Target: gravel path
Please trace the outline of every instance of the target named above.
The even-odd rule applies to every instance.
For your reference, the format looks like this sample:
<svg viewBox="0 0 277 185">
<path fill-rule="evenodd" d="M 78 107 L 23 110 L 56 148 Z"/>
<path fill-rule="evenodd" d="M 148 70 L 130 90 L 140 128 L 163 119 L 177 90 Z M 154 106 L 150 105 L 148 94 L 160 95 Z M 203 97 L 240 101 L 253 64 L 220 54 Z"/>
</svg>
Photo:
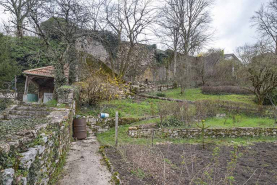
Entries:
<svg viewBox="0 0 277 185">
<path fill-rule="evenodd" d="M 106 166 L 100 164 L 101 156 L 98 152 L 99 148 L 99 144 L 95 136 L 91 136 L 85 140 L 81 140 L 73 142 L 67 158 L 66 164 L 61 179 L 56 185 L 110 185 L 111 175 Z"/>
</svg>

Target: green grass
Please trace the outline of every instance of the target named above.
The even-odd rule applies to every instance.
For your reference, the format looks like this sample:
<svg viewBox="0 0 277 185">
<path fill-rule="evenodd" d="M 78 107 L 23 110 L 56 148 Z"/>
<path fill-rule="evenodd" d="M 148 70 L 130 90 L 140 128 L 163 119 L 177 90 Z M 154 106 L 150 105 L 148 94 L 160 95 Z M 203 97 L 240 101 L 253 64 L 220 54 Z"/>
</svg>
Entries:
<svg viewBox="0 0 277 185">
<path fill-rule="evenodd" d="M 205 139 L 205 143 L 210 143 L 218 145 L 250 145 L 254 143 L 261 142 L 275 142 L 277 138 L 273 137 L 254 137 L 256 138 L 248 137 L 242 137 L 240 138 L 209 138 Z M 151 120 L 146 120 L 142 121 L 129 125 L 120 126 L 119 128 L 118 137 L 118 141 L 120 145 L 130 144 L 143 145 L 151 145 L 151 138 L 132 138 L 127 135 L 128 128 L 131 126 L 135 126 L 150 123 L 154 123 L 158 121 L 158 119 L 149 119 Z M 175 144 L 199 144 L 202 142 L 201 138 L 185 139 L 173 139 L 169 138 L 163 139 L 159 139 L 155 138 L 153 143 L 164 143 L 171 142 Z M 109 145 L 114 146 L 115 142 L 114 135 L 115 137 L 115 130 L 114 128 L 104 133 L 98 134 L 97 137 L 101 145 Z"/>
<path fill-rule="evenodd" d="M 261 117 L 254 117 L 243 115 L 237 115 L 231 116 L 233 115 L 222 118 L 213 117 L 211 118 L 207 118 L 205 121 L 205 126 L 211 128 L 226 128 L 245 127 L 252 127 L 271 128 L 276 128 L 277 126 L 275 123 L 275 121 L 273 118 Z M 197 125 L 197 123 L 194 123 L 189 126 L 185 125 L 186 126 L 182 126 L 174 127 L 175 126 L 165 127 L 168 128 L 172 128 L 170 129 L 178 128 L 182 129 L 183 128 L 198 128 Z"/>
<path fill-rule="evenodd" d="M 235 119 L 231 118 L 227 118 L 225 124 L 225 118 L 210 118 L 205 121 L 206 126 L 210 126 L 210 128 L 224 128 L 243 127 L 276 127 L 276 125 L 274 119 L 258 117 L 250 117 L 238 115 L 237 116 L 236 114 Z"/>
<path fill-rule="evenodd" d="M 222 100 L 229 101 L 246 103 L 251 104 L 255 104 L 254 100 L 255 96 L 253 95 L 239 95 L 235 94 L 225 95 L 209 95 L 203 94 L 199 88 L 190 89 L 186 89 L 184 93 L 185 94 L 180 94 L 181 91 L 179 87 L 178 89 L 174 89 L 165 91 L 162 92 L 166 95 L 166 97 L 170 98 L 186 100 L 194 101 L 199 100 Z M 156 95 L 157 93 L 158 92 L 154 92 L 150 94 L 152 95 Z"/>
<path fill-rule="evenodd" d="M 138 101 L 139 100 L 126 99 L 122 100 L 118 100 L 106 101 L 101 103 L 99 108 L 89 108 L 86 110 L 81 110 L 76 114 L 97 116 L 100 112 L 110 113 L 110 117 L 114 117 L 116 111 L 119 111 L 120 117 L 133 117 L 131 118 L 147 117 L 152 116 L 157 114 L 157 103 L 162 100 L 147 99 Z"/>
</svg>

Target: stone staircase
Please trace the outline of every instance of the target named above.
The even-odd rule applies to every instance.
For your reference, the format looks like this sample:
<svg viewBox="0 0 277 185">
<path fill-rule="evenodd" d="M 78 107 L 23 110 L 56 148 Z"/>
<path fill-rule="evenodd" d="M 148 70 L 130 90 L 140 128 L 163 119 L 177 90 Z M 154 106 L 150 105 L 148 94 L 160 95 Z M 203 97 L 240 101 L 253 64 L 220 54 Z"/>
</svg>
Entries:
<svg viewBox="0 0 277 185">
<path fill-rule="evenodd" d="M 11 119 L 16 119 L 33 118 L 41 118 L 45 117 L 49 115 L 51 111 L 51 108 L 38 104 L 22 103 L 18 105 L 16 105 L 12 107 L 6 111 L 6 119 L 13 120 Z"/>
</svg>

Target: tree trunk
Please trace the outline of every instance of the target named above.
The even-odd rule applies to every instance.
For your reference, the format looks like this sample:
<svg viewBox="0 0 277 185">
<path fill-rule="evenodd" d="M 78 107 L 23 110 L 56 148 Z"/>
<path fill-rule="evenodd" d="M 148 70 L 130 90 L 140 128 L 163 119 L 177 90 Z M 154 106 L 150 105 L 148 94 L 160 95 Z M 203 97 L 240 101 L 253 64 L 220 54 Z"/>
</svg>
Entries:
<svg viewBox="0 0 277 185">
<path fill-rule="evenodd" d="M 23 38 L 23 33 L 22 22 L 18 21 L 16 27 L 17 31 L 16 32 L 16 36 L 19 38 Z"/>
<path fill-rule="evenodd" d="M 275 53 L 277 56 L 277 41 L 275 43 Z M 277 35 L 276 38 L 277 39 Z"/>
<path fill-rule="evenodd" d="M 181 94 L 184 94 L 184 86 L 185 85 L 181 84 Z"/>
<path fill-rule="evenodd" d="M 174 63 L 174 73 L 173 74 L 175 79 L 176 74 L 177 64 L 177 51 L 175 48 L 174 53 L 174 59 L 173 57 Z"/>
<path fill-rule="evenodd" d="M 258 105 L 262 106 L 264 101 L 264 96 L 260 95 L 256 95 L 258 100 L 257 99 L 258 103 L 257 101 Z"/>
</svg>

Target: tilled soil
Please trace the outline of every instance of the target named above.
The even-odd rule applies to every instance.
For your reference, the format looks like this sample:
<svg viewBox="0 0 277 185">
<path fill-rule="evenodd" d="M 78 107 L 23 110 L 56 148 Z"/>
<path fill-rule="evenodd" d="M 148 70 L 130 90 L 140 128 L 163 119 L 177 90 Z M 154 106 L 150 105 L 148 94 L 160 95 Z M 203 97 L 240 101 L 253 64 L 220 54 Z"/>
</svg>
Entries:
<svg viewBox="0 0 277 185">
<path fill-rule="evenodd" d="M 277 185 L 277 143 L 258 143 L 254 145 L 237 147 L 231 146 L 220 146 L 210 145 L 203 149 L 201 145 L 196 145 L 184 144 L 180 145 L 174 144 L 158 145 L 153 148 L 144 146 L 132 145 L 121 147 L 119 151 L 113 148 L 107 148 L 106 152 L 112 163 L 124 184 L 140 185 L 143 184 L 165 184 L 169 185 L 182 184 L 231 184 L 229 183 L 240 185 L 253 185 L 257 184 L 262 185 Z"/>
</svg>

